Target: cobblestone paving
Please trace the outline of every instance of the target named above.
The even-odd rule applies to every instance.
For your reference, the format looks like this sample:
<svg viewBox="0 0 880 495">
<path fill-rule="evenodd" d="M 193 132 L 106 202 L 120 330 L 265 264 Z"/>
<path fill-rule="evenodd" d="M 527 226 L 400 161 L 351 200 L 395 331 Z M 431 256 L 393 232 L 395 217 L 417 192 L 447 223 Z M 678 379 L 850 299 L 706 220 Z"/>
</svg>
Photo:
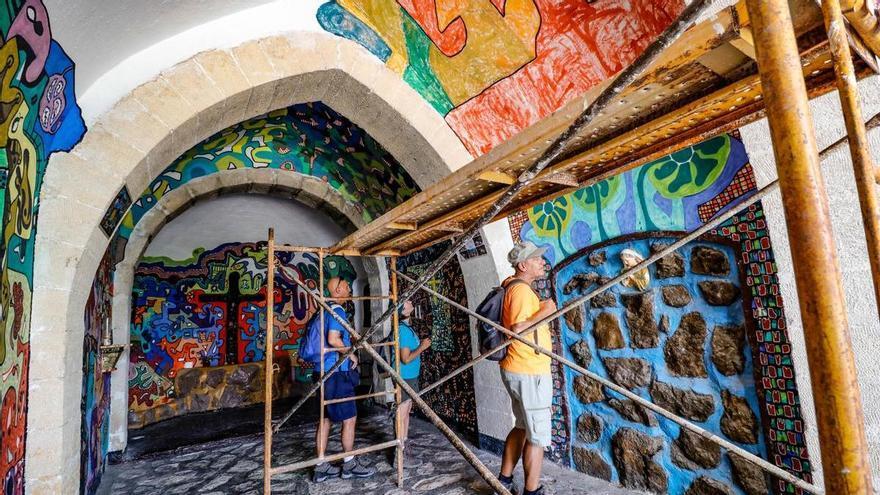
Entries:
<svg viewBox="0 0 880 495">
<path fill-rule="evenodd" d="M 103 477 L 99 494 L 262 494 L 262 435 L 249 435 L 187 447 L 109 466 Z M 370 454 L 362 457 L 379 470 L 373 478 L 362 480 L 329 480 L 320 484 L 311 484 L 306 471 L 273 476 L 273 494 L 320 495 L 326 494 L 395 495 L 414 493 L 453 495 L 473 493 L 489 495 L 492 491 L 441 434 L 429 423 L 413 418 L 406 453 L 404 488 L 396 487 L 396 472 L 390 464 L 392 450 Z M 548 492 L 555 494 L 626 495 L 636 493 L 546 462 L 543 480 Z M 314 425 L 298 425 L 283 429 L 275 438 L 274 466 L 308 459 L 314 456 Z M 385 413 L 359 420 L 356 448 L 393 439 L 391 424 Z M 501 462 L 497 455 L 477 450 L 478 457 L 494 472 L 498 471 Z M 328 451 L 333 454 L 340 448 L 338 428 L 333 430 Z M 521 487 L 521 464 L 516 474 Z"/>
</svg>

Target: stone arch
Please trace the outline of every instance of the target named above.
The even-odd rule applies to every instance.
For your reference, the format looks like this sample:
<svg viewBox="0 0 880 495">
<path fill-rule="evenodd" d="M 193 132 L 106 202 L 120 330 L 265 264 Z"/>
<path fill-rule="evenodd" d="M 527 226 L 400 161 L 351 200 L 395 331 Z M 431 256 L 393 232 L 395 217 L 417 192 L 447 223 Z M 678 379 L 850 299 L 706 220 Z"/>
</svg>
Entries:
<svg viewBox="0 0 880 495">
<path fill-rule="evenodd" d="M 166 224 L 198 202 L 229 193 L 244 192 L 284 197 L 307 205 L 325 213 L 338 224 L 351 231 L 365 224 L 362 216 L 332 187 L 322 180 L 295 172 L 272 169 L 258 169 L 248 168 L 225 171 L 195 179 L 168 193 L 138 222 L 126 246 L 123 259 L 115 266 L 112 320 L 113 339 L 115 344 L 130 344 L 130 335 L 132 290 L 135 270 L 140 259 L 152 240 Z M 111 382 L 110 451 L 123 450 L 127 443 L 128 417 L 128 369 L 122 366 L 113 373 Z M 375 258 L 366 257 L 361 260 L 367 275 L 370 287 L 384 293 L 389 290 L 389 279 L 385 267 Z M 373 313 L 377 314 L 381 309 L 381 302 L 374 301 Z M 120 359 L 121 364 L 127 362 L 128 353 L 127 349 Z"/>
<path fill-rule="evenodd" d="M 26 476 L 29 491 L 66 492 L 77 491 L 79 467 L 79 422 L 81 398 L 83 314 L 91 283 L 109 239 L 99 226 L 102 216 L 122 187 L 142 192 L 152 179 L 184 151 L 216 132 L 244 120 L 297 103 L 322 101 L 360 126 L 388 150 L 422 188 L 469 162 L 471 157 L 440 115 L 400 78 L 358 44 L 325 34 L 296 32 L 248 42 L 230 49 L 204 51 L 135 89 L 97 119 L 80 144 L 71 153 L 52 156 L 44 181 L 35 250 L 34 307 L 44 308 L 32 315 L 33 353 L 30 378 L 29 444 Z"/>
</svg>

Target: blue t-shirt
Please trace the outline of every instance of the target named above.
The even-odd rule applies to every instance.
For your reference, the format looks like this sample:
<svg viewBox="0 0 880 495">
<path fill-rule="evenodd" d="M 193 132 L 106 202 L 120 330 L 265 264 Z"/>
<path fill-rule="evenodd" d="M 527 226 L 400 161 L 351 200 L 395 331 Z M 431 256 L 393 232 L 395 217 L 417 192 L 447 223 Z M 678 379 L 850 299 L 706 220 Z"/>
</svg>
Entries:
<svg viewBox="0 0 880 495">
<path fill-rule="evenodd" d="M 399 326 L 400 348 L 409 348 L 411 353 L 419 347 L 420 341 L 412 328 L 406 322 L 400 322 Z M 419 377 L 421 360 L 421 356 L 419 356 L 406 365 L 401 360 L 400 373 L 403 379 L 415 379 Z"/>
<path fill-rule="evenodd" d="M 324 309 L 325 343 L 325 351 L 331 347 L 328 340 L 330 331 L 334 331 L 339 332 L 342 341 L 346 347 L 351 347 L 351 338 L 347 330 Z M 326 352 L 324 359 L 324 372 L 328 371 L 338 360 L 340 356 L 340 352 Z M 334 305 L 333 309 L 335 314 L 347 322 L 347 314 L 342 306 Z M 340 366 L 339 371 L 348 371 L 352 368 L 350 359 L 346 359 L 346 361 Z"/>
</svg>

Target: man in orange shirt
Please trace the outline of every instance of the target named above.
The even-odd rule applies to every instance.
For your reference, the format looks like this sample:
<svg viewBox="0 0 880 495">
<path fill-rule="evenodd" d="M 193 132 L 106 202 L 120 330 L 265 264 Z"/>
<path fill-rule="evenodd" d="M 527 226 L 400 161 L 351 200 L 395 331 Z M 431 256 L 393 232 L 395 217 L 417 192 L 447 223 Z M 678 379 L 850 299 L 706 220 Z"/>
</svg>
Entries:
<svg viewBox="0 0 880 495">
<path fill-rule="evenodd" d="M 541 495 L 543 491 L 540 481 L 544 449 L 551 445 L 551 414 L 552 394 L 551 359 L 519 341 L 515 341 L 507 347 L 507 354 L 500 363 L 502 380 L 510 396 L 516 424 L 506 438 L 499 479 L 508 489 L 512 489 L 513 471 L 522 456 L 525 484 L 523 495 Z M 502 325 L 512 331 L 519 333 L 556 311 L 557 307 L 552 300 L 541 301 L 530 285 L 546 275 L 546 265 L 542 256 L 546 248 L 539 248 L 529 241 L 516 244 L 507 257 L 515 271 L 514 275 L 503 282 L 506 290 L 502 311 Z M 542 324 L 534 334 L 526 337 L 546 349 L 553 349 L 549 324 Z"/>
</svg>

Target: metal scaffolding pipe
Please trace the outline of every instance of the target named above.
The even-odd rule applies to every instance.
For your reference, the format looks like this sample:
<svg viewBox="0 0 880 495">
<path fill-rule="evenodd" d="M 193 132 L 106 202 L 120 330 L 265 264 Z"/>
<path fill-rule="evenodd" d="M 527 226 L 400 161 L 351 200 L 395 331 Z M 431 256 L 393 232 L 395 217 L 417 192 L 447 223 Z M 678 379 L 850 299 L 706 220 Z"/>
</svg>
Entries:
<svg viewBox="0 0 880 495">
<path fill-rule="evenodd" d="M 828 199 L 820 172 L 816 142 L 800 59 L 787 0 L 746 0 L 754 37 L 759 71 L 777 166 L 799 297 L 820 437 L 826 491 L 835 494 L 870 494 L 872 490 L 859 389 L 849 335 L 845 302 L 828 207 Z"/>
<path fill-rule="evenodd" d="M 822 6 L 838 87 L 838 91 L 849 140 L 849 144 L 865 233 L 868 254 L 873 280 L 875 301 L 880 312 L 880 205 L 876 191 L 875 173 L 876 167 L 870 152 L 866 129 L 863 120 L 856 76 L 848 41 L 846 28 L 839 0 L 822 0 Z"/>
<path fill-rule="evenodd" d="M 399 301 L 391 305 L 373 324 L 364 334 L 363 339 L 344 354 L 341 358 L 329 371 L 333 372 L 348 357 L 368 341 L 399 308 L 400 302 L 411 298 L 414 293 L 429 280 L 485 225 L 492 221 L 515 196 L 532 182 L 546 167 L 563 154 L 566 149 L 575 139 L 580 131 L 584 129 L 625 89 L 640 75 L 703 13 L 713 0 L 693 0 L 681 13 L 628 67 L 624 68 L 593 102 L 589 103 L 584 110 L 574 121 L 540 156 L 531 166 L 524 170 L 515 183 L 508 188 L 503 195 L 440 256 L 425 271 L 412 286 L 399 296 Z M 275 431 L 288 420 L 323 383 L 323 377 L 320 382 L 311 386 L 305 394 L 275 426 Z"/>
</svg>

